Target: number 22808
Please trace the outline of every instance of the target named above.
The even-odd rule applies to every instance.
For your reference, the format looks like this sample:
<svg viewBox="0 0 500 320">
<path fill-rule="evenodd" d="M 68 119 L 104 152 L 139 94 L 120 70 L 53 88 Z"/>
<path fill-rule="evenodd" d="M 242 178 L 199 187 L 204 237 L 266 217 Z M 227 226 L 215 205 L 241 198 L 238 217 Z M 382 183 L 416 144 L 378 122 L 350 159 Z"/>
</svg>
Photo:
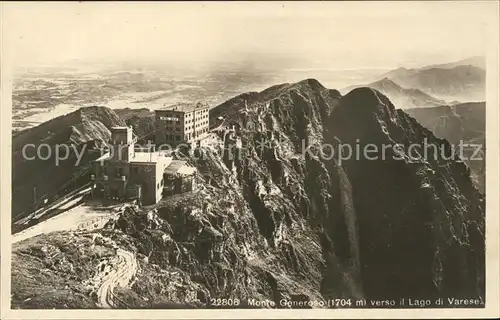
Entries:
<svg viewBox="0 0 500 320">
<path fill-rule="evenodd" d="M 210 298 L 210 304 L 214 306 L 239 306 L 240 304 L 240 299 L 235 298 L 237 299 L 215 298 Z"/>
</svg>

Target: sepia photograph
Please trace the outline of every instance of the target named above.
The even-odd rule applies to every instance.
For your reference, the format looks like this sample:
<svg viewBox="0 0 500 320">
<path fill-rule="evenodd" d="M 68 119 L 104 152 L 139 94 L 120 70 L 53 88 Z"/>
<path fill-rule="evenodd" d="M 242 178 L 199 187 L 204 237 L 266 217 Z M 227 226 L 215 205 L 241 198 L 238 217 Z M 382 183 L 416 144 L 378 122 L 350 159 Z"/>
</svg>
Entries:
<svg viewBox="0 0 500 320">
<path fill-rule="evenodd" d="M 82 2 L 0 2 L 2 92 L 1 96 L 2 318 L 159 318 L 274 318 L 423 317 L 420 311 L 449 312 L 449 316 L 498 316 L 498 178 L 499 174 L 498 1 L 318 2 Z"/>
</svg>

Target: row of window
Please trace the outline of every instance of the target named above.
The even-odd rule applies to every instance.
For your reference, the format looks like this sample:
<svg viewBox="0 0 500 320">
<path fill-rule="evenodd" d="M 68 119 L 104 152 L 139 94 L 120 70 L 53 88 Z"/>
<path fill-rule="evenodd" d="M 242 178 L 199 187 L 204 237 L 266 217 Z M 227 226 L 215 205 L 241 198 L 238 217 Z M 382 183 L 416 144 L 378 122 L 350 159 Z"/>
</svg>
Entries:
<svg viewBox="0 0 500 320">
<path fill-rule="evenodd" d="M 208 114 L 203 114 L 205 115 L 202 115 L 195 117 L 195 120 L 201 119 L 205 119 L 208 118 Z"/>
<path fill-rule="evenodd" d="M 208 116 L 200 116 L 202 117 L 198 117 L 195 119 L 190 119 L 185 121 L 185 124 L 189 124 L 195 122 L 197 122 L 203 119 L 208 119 Z M 182 125 L 182 123 L 180 121 L 166 120 L 165 119 L 165 124 Z"/>
<path fill-rule="evenodd" d="M 194 130 L 195 129 L 203 126 L 207 126 L 208 124 L 208 122 L 201 122 L 203 123 L 199 123 L 195 124 Z M 193 126 L 190 126 L 186 127 L 186 131 L 187 130 L 193 129 Z"/>
<path fill-rule="evenodd" d="M 208 109 L 204 109 L 206 110 L 201 110 L 192 112 L 182 113 L 176 112 L 178 113 L 165 113 L 163 117 L 167 118 L 172 117 L 182 117 L 189 118 L 193 117 L 193 114 L 197 119 L 196 115 L 200 114 L 204 115 L 201 117 L 207 117 L 208 115 Z M 160 118 L 162 118 L 161 116 Z"/>
<path fill-rule="evenodd" d="M 196 137 L 197 133 L 198 135 L 201 134 L 206 133 L 208 132 L 208 128 L 204 128 L 204 129 L 197 130 L 194 134 L 190 133 L 185 134 L 186 140 L 190 140 L 192 136 L 193 137 Z M 166 134 L 165 137 L 166 141 L 181 141 L 181 135 L 171 134 Z"/>
<path fill-rule="evenodd" d="M 204 133 L 208 132 L 208 128 L 206 128 L 196 131 L 198 133 Z"/>
<path fill-rule="evenodd" d="M 174 122 L 173 123 L 166 120 L 165 125 L 166 128 L 171 127 L 175 127 L 177 126 L 182 127 L 182 123 Z M 208 124 L 208 120 L 204 121 L 196 121 L 196 123 L 195 123 L 197 126 L 205 124 Z M 186 125 L 188 124 L 187 122 Z M 190 121 L 189 123 L 191 123 Z"/>
<path fill-rule="evenodd" d="M 192 119 L 186 121 L 190 121 L 192 122 L 196 120 L 202 119 L 206 119 L 208 118 L 208 114 L 201 114 L 203 115 L 199 115 L 195 116 L 195 118 L 194 120 Z"/>
<path fill-rule="evenodd" d="M 186 130 L 184 131 L 188 131 L 194 128 L 198 128 L 204 126 L 208 126 L 208 121 L 204 121 L 200 123 L 196 123 L 193 128 L 193 125 L 186 126 L 184 129 Z M 171 126 L 165 125 L 166 132 L 167 131 L 172 131 L 181 132 L 182 127 L 178 126 Z"/>
<path fill-rule="evenodd" d="M 205 110 L 200 110 L 194 112 L 200 113 L 204 113 L 202 114 L 208 113 L 208 109 L 203 109 Z"/>
<path fill-rule="evenodd" d="M 208 123 L 208 121 L 204 121 L 200 123 L 196 123 L 196 127 L 200 127 L 201 126 L 209 124 Z"/>
</svg>

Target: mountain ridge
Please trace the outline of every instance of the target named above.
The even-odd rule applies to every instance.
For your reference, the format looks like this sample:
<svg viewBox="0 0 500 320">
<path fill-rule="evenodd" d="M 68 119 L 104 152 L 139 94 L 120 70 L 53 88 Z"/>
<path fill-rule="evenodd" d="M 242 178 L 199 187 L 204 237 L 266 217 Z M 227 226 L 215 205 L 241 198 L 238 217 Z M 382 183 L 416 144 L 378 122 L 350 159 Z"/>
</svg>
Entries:
<svg viewBox="0 0 500 320">
<path fill-rule="evenodd" d="M 349 158 L 341 162 L 324 157 L 322 147 L 326 143 L 336 147 L 342 144 L 378 145 L 397 142 L 405 146 L 423 143 L 424 139 L 449 151 L 449 141 L 437 137 L 401 110 L 397 110 L 388 98 L 373 88 L 358 88 L 343 96 L 336 90 L 326 88 L 316 80 L 308 79 L 297 83 L 277 85 L 261 92 L 240 95 L 210 110 L 210 119 L 225 118 L 216 134 L 224 149 L 214 151 L 203 147 L 186 154 L 188 163 L 198 168 L 198 191 L 154 206 L 124 210 L 117 220 L 109 221 L 105 228 L 81 233 L 49 235 L 39 238 L 39 243 L 21 242 L 14 247 L 13 261 L 24 261 L 13 265 L 13 306 L 21 308 L 40 306 L 47 308 L 78 304 L 77 296 L 85 297 L 80 306 L 88 308 L 95 304 L 92 289 L 72 284 L 84 281 L 97 267 L 96 260 L 84 258 L 110 250 L 102 240 L 83 252 L 71 249 L 81 243 L 88 243 L 94 233 L 110 238 L 137 258 L 140 270 L 131 285 L 114 293 L 131 307 L 147 308 L 166 303 L 207 305 L 210 298 L 220 297 L 274 301 L 281 308 L 280 301 L 324 301 L 334 298 L 357 299 L 395 299 L 400 298 L 431 299 L 444 296 L 484 298 L 484 197 L 472 184 L 466 165 L 456 158 L 412 162 L 408 153 L 400 154 L 401 159 L 374 160 Z M 29 267 L 36 260 L 57 280 L 37 277 Z M 57 299 L 49 299 L 50 293 L 71 282 L 72 290 Z M 38 295 L 30 300 L 30 292 L 22 286 L 33 276 Z M 169 284 L 175 273 L 176 289 Z M 77 263 L 85 271 L 75 272 Z M 53 256 L 50 250 L 63 253 Z"/>
</svg>

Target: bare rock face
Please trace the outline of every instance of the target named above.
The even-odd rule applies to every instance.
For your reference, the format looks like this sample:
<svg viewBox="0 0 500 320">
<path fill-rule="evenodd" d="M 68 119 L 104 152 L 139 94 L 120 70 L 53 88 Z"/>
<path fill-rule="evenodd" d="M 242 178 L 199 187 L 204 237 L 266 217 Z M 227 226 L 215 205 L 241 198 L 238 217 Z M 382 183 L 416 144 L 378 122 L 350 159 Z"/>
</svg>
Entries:
<svg viewBox="0 0 500 320">
<path fill-rule="evenodd" d="M 317 80 L 309 79 L 297 83 L 277 85 L 261 92 L 242 95 L 210 111 L 212 118 L 224 117 L 217 131 L 221 148 L 213 146 L 199 148 L 185 155 L 189 163 L 197 167 L 198 192 L 168 198 L 158 205 L 125 211 L 119 218 L 100 231 L 142 259 L 134 284 L 115 293 L 131 307 L 159 307 L 172 304 L 191 306 L 212 306 L 210 298 L 238 298 L 240 307 L 254 307 L 248 299 L 270 301 L 269 307 L 287 307 L 279 304 L 282 297 L 292 301 L 324 301 L 330 298 L 417 298 L 446 295 L 469 297 L 484 297 L 484 197 L 472 184 L 466 165 L 452 157 L 413 161 L 405 150 L 387 150 L 385 160 L 328 157 L 328 143 L 336 153 L 343 144 L 357 145 L 399 143 L 403 145 L 430 143 L 445 146 L 445 154 L 450 155 L 449 144 L 446 140 L 437 138 L 414 119 L 394 107 L 386 97 L 369 88 L 357 89 L 343 97 L 338 91 L 325 88 Z M 175 278 L 175 287 L 167 282 Z"/>
<path fill-rule="evenodd" d="M 409 109 L 405 111 L 420 122 L 423 126 L 431 130 L 437 137 L 444 138 L 453 144 L 458 145 L 461 143 L 467 146 L 462 150 L 466 163 L 470 167 L 472 175 L 472 179 L 480 191 L 484 193 L 485 189 L 486 165 L 485 161 L 486 143 L 486 102 L 473 102 L 471 103 L 463 103 L 450 106 L 446 106 L 431 108 Z"/>
<path fill-rule="evenodd" d="M 468 167 L 454 155 L 447 140 L 439 139 L 401 110 L 396 110 L 389 100 L 378 92 L 367 88 L 355 89 L 344 97 L 339 105 L 332 113 L 329 122 L 329 137 L 336 136 L 344 143 L 353 145 L 359 143 L 362 149 L 369 144 L 379 146 L 400 144 L 403 150 L 409 150 L 410 145 L 418 145 L 421 155 L 425 147 L 424 142 L 439 149 L 439 156 L 417 157 L 407 153 L 397 153 L 392 149 L 387 149 L 386 160 L 349 159 L 342 163 L 352 184 L 354 205 L 358 222 L 362 281 L 365 294 L 371 297 L 398 297 L 405 296 L 419 298 L 437 297 L 441 295 L 474 296 L 484 297 L 484 228 L 485 206 L 484 197 L 472 184 Z"/>
</svg>

